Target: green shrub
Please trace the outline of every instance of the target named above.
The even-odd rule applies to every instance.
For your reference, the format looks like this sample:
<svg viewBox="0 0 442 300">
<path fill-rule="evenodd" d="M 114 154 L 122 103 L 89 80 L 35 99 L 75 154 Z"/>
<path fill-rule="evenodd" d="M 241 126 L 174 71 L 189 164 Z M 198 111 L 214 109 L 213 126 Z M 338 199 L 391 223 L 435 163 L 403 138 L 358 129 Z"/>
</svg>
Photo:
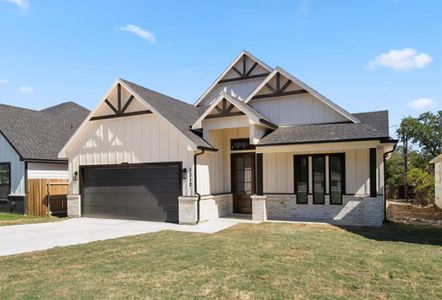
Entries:
<svg viewBox="0 0 442 300">
<path fill-rule="evenodd" d="M 414 186 L 415 198 L 420 204 L 425 205 L 429 204 L 434 202 L 434 177 L 425 170 L 418 168 L 413 168 L 408 171 L 407 178 L 410 185 Z"/>
</svg>

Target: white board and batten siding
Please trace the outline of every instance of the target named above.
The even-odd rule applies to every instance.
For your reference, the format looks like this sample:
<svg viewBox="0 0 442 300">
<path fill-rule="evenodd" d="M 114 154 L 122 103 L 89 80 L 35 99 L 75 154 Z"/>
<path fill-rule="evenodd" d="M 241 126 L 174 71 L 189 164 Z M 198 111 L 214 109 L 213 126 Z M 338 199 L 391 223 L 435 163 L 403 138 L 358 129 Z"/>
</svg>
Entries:
<svg viewBox="0 0 442 300">
<path fill-rule="evenodd" d="M 28 164 L 28 179 L 62 179 L 67 180 L 69 176 L 68 171 L 68 165 L 66 164 L 44 163 L 30 162 Z"/>
<path fill-rule="evenodd" d="M 217 84 L 200 103 L 202 105 L 208 106 L 214 102 L 218 98 L 220 94 L 224 93 L 238 100 L 243 101 L 249 96 L 251 92 L 255 90 L 262 81 L 262 78 L 255 79 L 251 79 L 243 80 L 235 82 L 230 82 Z"/>
<path fill-rule="evenodd" d="M 11 181 L 11 195 L 25 195 L 25 162 L 20 160 L 20 156 L 5 138 L 1 133 L 0 136 L 0 163 L 10 163 Z"/>
<path fill-rule="evenodd" d="M 344 116 L 320 101 L 310 94 L 301 94 L 299 95 L 293 95 L 278 97 L 267 99 L 260 99 L 252 100 L 249 104 L 257 111 L 270 120 L 270 121 L 279 126 L 312 124 L 331 123 L 349 121 Z"/>
<path fill-rule="evenodd" d="M 102 165 L 128 163 L 182 162 L 184 168 L 188 169 L 193 167 L 193 150 L 189 149 L 187 139 L 179 133 L 175 127 L 154 114 L 144 115 L 93 121 L 89 121 L 75 141 L 67 150 L 67 155 L 69 158 L 69 171 L 70 193 L 75 194 L 79 194 L 79 183 L 72 181 L 72 174 L 79 170 L 79 166 L 92 165 Z M 191 188 L 183 178 L 183 195 L 191 195 Z"/>
</svg>

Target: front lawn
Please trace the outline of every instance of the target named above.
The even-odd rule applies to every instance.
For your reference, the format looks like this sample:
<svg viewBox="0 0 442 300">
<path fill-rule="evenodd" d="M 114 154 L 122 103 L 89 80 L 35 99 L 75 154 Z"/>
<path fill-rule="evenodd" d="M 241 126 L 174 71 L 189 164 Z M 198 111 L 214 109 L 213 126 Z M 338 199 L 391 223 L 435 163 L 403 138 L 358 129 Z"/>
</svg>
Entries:
<svg viewBox="0 0 442 300">
<path fill-rule="evenodd" d="M 353 228 L 339 228 L 330 226 L 266 223 L 262 224 L 241 224 L 213 235 L 176 232 L 162 232 L 62 248 L 31 254 L 0 258 L 0 295 L 4 298 L 168 298 L 238 298 L 242 299 L 265 298 L 389 298 L 442 299 L 442 228 L 390 224 L 381 229 Z"/>
<path fill-rule="evenodd" d="M 36 223 L 49 222 L 56 221 L 59 219 L 55 217 L 41 217 L 27 216 L 18 214 L 6 213 L 0 213 L 0 226 L 9 225 L 27 224 L 32 223 Z"/>
</svg>

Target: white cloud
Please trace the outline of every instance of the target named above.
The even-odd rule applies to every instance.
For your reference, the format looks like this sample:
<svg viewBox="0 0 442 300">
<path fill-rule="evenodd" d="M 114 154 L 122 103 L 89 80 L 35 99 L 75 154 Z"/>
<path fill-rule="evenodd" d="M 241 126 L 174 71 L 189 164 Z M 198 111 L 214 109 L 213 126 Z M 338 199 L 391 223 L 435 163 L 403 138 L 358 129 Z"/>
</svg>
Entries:
<svg viewBox="0 0 442 300">
<path fill-rule="evenodd" d="M 376 57 L 375 60 L 369 62 L 368 68 L 373 70 L 379 67 L 387 67 L 402 71 L 410 70 L 416 68 L 423 68 L 430 64 L 433 60 L 431 56 L 427 54 L 423 53 L 417 53 L 416 49 L 410 48 L 403 48 L 405 49 L 391 50 Z"/>
<path fill-rule="evenodd" d="M 156 43 L 156 38 L 154 34 L 137 26 L 130 24 L 129 24 L 124 27 L 121 27 L 120 30 L 130 32 L 142 38 L 148 40 L 151 44 Z"/>
<path fill-rule="evenodd" d="M 14 4 L 19 8 L 23 10 L 27 10 L 29 7 L 30 6 L 28 1 L 26 0 L 4 0 L 2 1 L 8 2 Z"/>
<path fill-rule="evenodd" d="M 0 86 L 5 85 L 10 81 L 7 79 L 0 79 Z"/>
<path fill-rule="evenodd" d="M 416 110 L 424 110 L 431 109 L 437 107 L 437 103 L 433 100 L 428 98 L 419 98 L 408 103 L 408 105 L 412 108 Z"/>
<path fill-rule="evenodd" d="M 23 86 L 19 88 L 20 93 L 25 94 L 23 95 L 28 95 L 32 93 L 34 89 L 31 87 Z"/>
</svg>

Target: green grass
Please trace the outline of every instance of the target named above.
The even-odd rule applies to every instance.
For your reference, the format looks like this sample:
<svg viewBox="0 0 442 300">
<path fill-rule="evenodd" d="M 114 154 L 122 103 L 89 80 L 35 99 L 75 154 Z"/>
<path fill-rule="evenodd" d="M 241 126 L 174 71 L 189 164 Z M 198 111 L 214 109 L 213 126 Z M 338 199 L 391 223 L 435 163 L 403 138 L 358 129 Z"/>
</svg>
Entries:
<svg viewBox="0 0 442 300">
<path fill-rule="evenodd" d="M 0 213 L 0 226 L 11 225 L 25 224 L 34 223 L 51 222 L 59 220 L 58 218 L 54 217 L 41 217 L 27 216 L 18 214 L 6 213 Z"/>
<path fill-rule="evenodd" d="M 42 252 L 0 258 L 0 294 L 2 299 L 15 298 L 164 298 L 168 299 L 185 298 L 238 298 L 242 299 L 269 298 L 311 298 L 315 299 L 334 298 L 387 298 L 442 299 L 442 228 L 390 224 L 381 229 L 353 228 L 339 228 L 330 226 L 265 223 L 261 224 L 241 224 L 213 235 L 172 232 L 163 232 L 54 249 Z"/>
</svg>

